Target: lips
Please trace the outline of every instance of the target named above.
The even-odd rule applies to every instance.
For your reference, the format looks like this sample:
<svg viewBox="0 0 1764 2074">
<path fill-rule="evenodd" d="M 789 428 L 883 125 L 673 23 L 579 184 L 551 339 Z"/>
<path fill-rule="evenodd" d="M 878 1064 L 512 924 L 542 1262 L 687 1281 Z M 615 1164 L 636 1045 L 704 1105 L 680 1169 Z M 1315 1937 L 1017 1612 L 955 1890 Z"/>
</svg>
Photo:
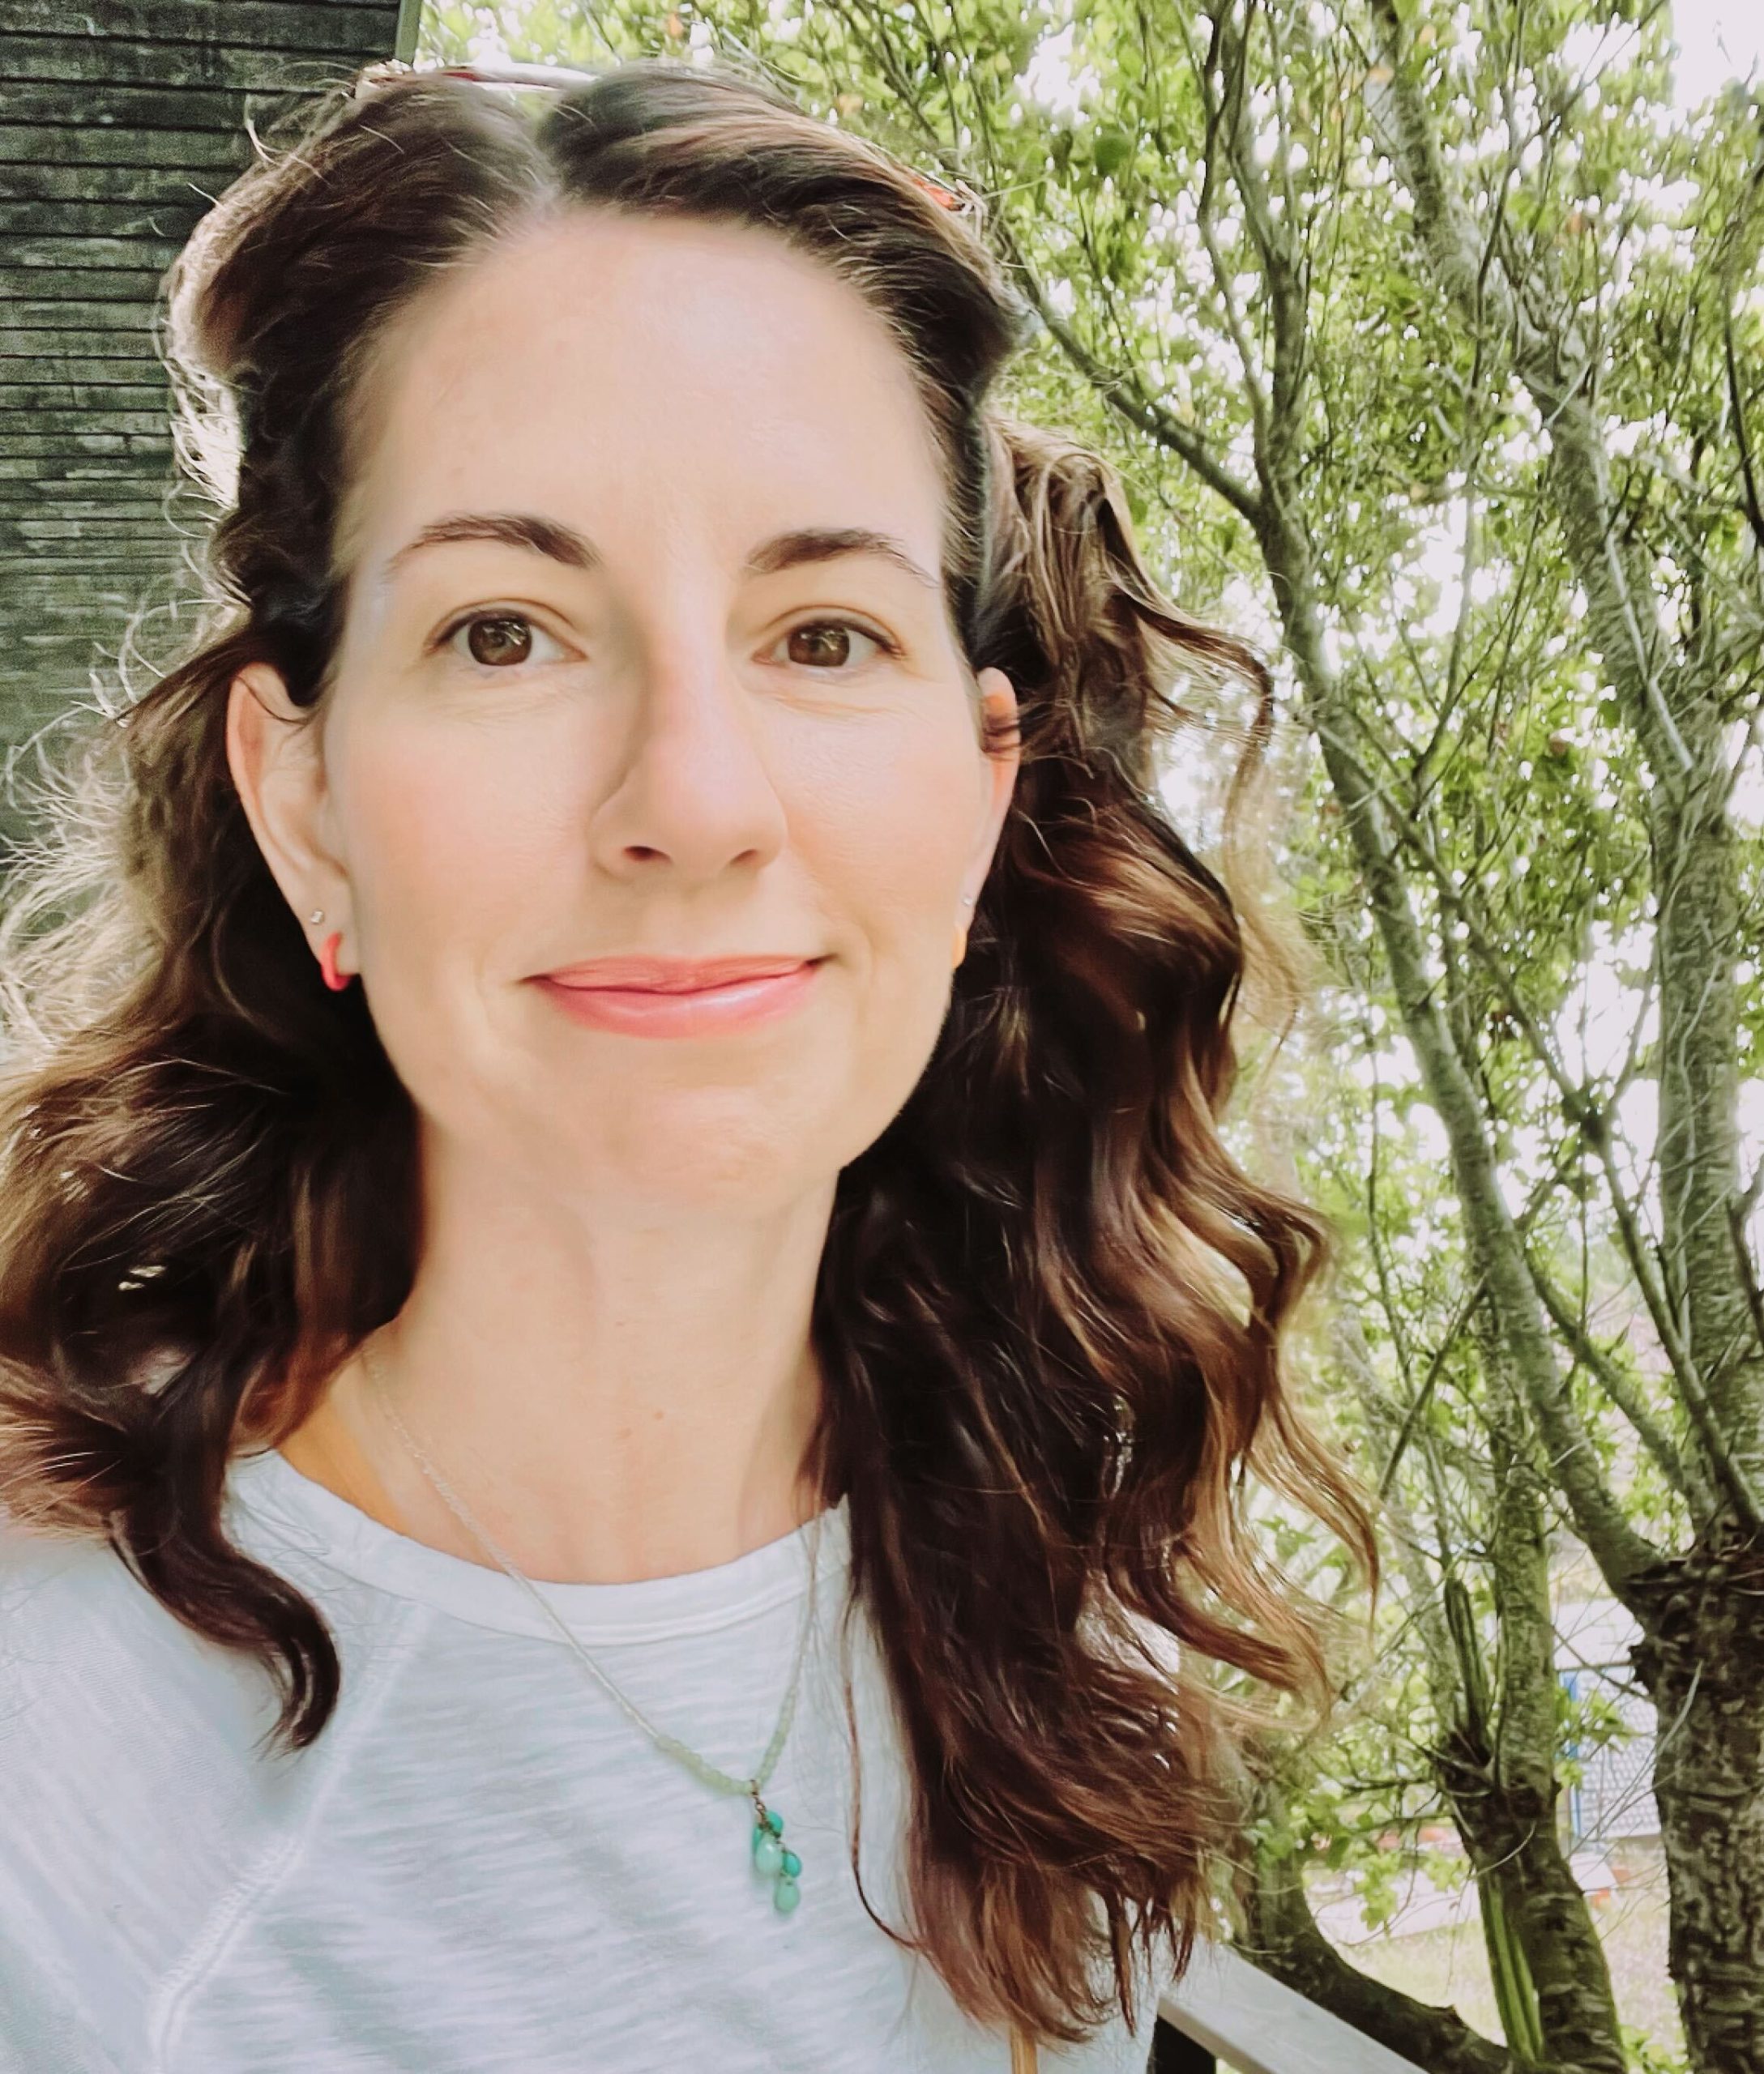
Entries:
<svg viewBox="0 0 1764 2074">
<path fill-rule="evenodd" d="M 823 958 L 791 960 L 750 958 L 709 961 L 609 960 L 566 969 L 579 976 L 538 975 L 536 988 L 574 1024 L 598 1032 L 621 1037 L 719 1041 L 780 1023 L 805 1009 L 814 996 Z M 634 973 L 648 984 L 632 984 L 627 976 Z"/>
<path fill-rule="evenodd" d="M 799 955 L 783 954 L 694 961 L 633 957 L 602 959 L 563 968 L 543 975 L 553 984 L 574 991 L 615 990 L 670 994 L 694 992 L 746 979 L 783 975 L 818 961 Z"/>
</svg>

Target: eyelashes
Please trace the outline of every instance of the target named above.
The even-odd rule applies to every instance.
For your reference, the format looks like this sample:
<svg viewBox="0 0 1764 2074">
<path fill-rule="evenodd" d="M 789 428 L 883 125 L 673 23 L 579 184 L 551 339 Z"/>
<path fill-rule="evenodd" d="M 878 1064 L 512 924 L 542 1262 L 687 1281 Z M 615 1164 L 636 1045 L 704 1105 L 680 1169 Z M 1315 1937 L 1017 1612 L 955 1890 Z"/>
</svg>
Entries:
<svg viewBox="0 0 1764 2074">
<path fill-rule="evenodd" d="M 840 618 L 806 620 L 788 628 L 779 638 L 780 642 L 789 641 L 794 635 L 805 632 L 818 632 L 830 629 L 857 633 L 874 643 L 885 655 L 898 658 L 902 652 L 899 646 L 886 635 L 859 622 Z M 805 664 L 801 667 L 819 670 L 823 666 Z M 849 670 L 835 669 L 833 674 L 852 674 Z"/>
<path fill-rule="evenodd" d="M 557 647 L 558 643 L 530 615 L 520 611 L 479 608 L 454 619 L 430 644 L 430 653 L 448 653 L 459 634 L 475 626 L 487 625 L 523 627 Z M 779 645 L 803 633 L 833 629 L 858 634 L 873 643 L 883 656 L 897 659 L 904 653 L 900 645 L 882 631 L 863 622 L 839 617 L 823 617 L 799 621 L 778 636 Z M 489 664 L 454 651 L 454 657 L 483 675 L 504 673 L 523 668 L 532 659 L 530 655 L 519 655 L 512 664 Z M 808 664 L 798 665 L 822 675 L 855 675 L 861 664 L 852 668 Z"/>
<path fill-rule="evenodd" d="M 476 610 L 456 618 L 437 637 L 431 647 L 431 652 L 448 654 L 456 637 L 470 628 L 481 625 L 524 626 L 557 646 L 555 639 L 528 616 L 518 611 Z M 477 659 L 454 651 L 451 657 L 485 673 L 498 673 L 505 666 L 480 663 Z M 523 656 L 517 659 L 517 665 L 529 659 Z"/>
</svg>

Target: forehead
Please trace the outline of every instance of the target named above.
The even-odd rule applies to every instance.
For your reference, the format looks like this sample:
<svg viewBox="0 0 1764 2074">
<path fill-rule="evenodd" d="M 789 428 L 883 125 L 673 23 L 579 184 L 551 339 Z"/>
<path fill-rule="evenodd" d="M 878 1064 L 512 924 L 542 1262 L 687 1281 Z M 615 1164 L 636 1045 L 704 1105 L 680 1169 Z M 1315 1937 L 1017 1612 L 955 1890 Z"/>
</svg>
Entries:
<svg viewBox="0 0 1764 2074">
<path fill-rule="evenodd" d="M 900 535 L 936 568 L 944 497 L 930 426 L 903 351 L 854 288 L 781 241 L 748 226 L 579 211 L 523 231 L 425 292 L 388 327 L 361 396 L 345 561 L 372 564 L 438 513 L 457 509 L 531 509 L 579 523 L 616 553 L 619 518 L 633 537 L 663 525 L 669 539 L 745 548 L 779 523 L 867 524 Z"/>
</svg>

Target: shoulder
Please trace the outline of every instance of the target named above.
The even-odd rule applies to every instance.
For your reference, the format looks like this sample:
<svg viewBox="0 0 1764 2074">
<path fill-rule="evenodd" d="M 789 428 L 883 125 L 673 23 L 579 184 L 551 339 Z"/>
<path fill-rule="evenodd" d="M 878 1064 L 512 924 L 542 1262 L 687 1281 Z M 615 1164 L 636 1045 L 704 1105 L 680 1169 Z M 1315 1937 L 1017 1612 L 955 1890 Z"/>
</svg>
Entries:
<svg viewBox="0 0 1764 2074">
<path fill-rule="evenodd" d="M 31 1527 L 0 1508 L 0 1777 L 14 1778 L 21 1763 L 32 1768 L 34 1786 L 47 1777 L 91 1769 L 96 1777 L 123 1782 L 149 1729 L 166 1738 L 233 1742 L 258 1736 L 273 1717 L 269 1681 L 254 1662 L 199 1636 L 157 1600 L 105 1538 Z"/>
<path fill-rule="evenodd" d="M 79 1535 L 28 1525 L 0 1507 L 0 1662 L 9 1692 L 33 1665 L 48 1675 L 81 1653 L 82 1646 L 101 1629 L 119 1637 L 152 1627 L 152 1619 L 139 1602 L 156 1604 L 107 1542 L 98 1534 Z"/>
<path fill-rule="evenodd" d="M 0 1832 L 0 1865 L 32 1849 L 32 1838 L 85 1836 L 96 1852 L 123 1846 L 130 1832 L 165 1825 L 173 1835 L 204 1794 L 220 1800 L 275 1716 L 274 1685 L 257 1663 L 198 1636 L 157 1601 L 105 1541 L 31 1529 L 0 1513 L 0 1797 L 10 1812 Z"/>
<path fill-rule="evenodd" d="M 0 1988 L 31 1982 L 40 1999 L 57 1980 L 77 1986 L 76 2008 L 92 1993 L 129 2003 L 147 1992 L 254 1846 L 255 1744 L 275 1718 L 275 1687 L 258 1665 L 194 1633 L 158 1602 L 105 1541 L 28 1529 L 0 1513 Z"/>
<path fill-rule="evenodd" d="M 31 1716 L 41 1703 L 71 1696 L 101 1632 L 114 1643 L 140 1624 L 135 1599 L 146 1595 L 108 1544 L 96 1537 L 76 1537 L 29 1527 L 0 1509 L 0 1753 L 17 1736 L 28 1733 Z"/>
<path fill-rule="evenodd" d="M 237 1871 L 250 1737 L 258 1730 L 264 1704 L 243 1666 L 186 1628 L 152 1597 L 105 1539 L 31 1529 L 0 1511 L 0 2002 L 8 2008 L 8 2040 L 31 2042 L 26 2064 L 85 2069 L 137 2064 L 138 2021 L 150 1994 Z"/>
</svg>

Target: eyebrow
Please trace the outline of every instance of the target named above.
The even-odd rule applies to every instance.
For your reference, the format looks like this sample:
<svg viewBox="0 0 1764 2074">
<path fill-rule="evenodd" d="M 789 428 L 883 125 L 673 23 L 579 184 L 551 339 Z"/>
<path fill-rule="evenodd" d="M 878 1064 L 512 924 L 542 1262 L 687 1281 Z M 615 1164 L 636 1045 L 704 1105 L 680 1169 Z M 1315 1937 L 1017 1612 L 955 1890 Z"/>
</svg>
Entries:
<svg viewBox="0 0 1764 2074">
<path fill-rule="evenodd" d="M 386 560 L 379 580 L 382 587 L 412 557 L 425 547 L 459 540 L 493 540 L 527 549 L 572 569 L 591 572 L 604 566 L 604 559 L 592 542 L 570 526 L 538 514 L 459 513 L 432 521 Z M 775 535 L 752 550 L 742 567 L 745 576 L 762 578 L 796 566 L 862 554 L 883 560 L 932 591 L 940 589 L 939 580 L 924 568 L 897 537 L 866 527 L 800 527 Z"/>
</svg>

